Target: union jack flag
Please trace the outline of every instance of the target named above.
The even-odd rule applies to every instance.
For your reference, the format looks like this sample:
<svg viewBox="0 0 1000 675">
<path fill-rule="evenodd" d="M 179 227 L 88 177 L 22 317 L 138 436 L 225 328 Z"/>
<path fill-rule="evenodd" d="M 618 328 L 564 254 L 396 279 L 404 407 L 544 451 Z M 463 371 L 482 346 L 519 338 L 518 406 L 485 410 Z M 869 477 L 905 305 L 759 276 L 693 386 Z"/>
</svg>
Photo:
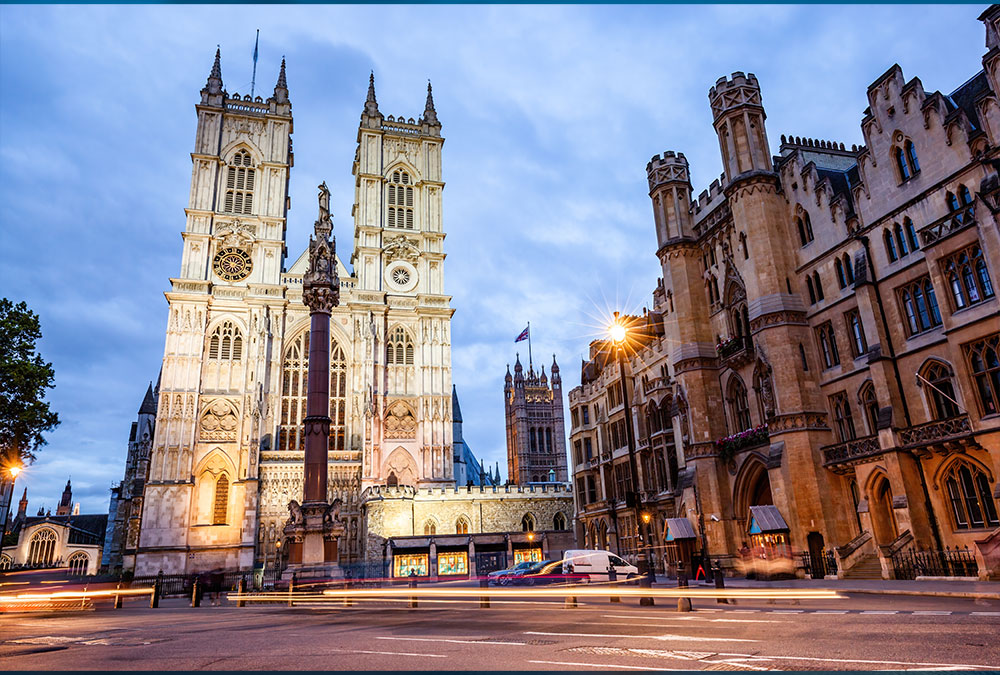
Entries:
<svg viewBox="0 0 1000 675">
<path fill-rule="evenodd" d="M 515 340 L 515 343 L 525 340 L 529 338 L 529 327 L 526 327 L 518 336 Z"/>
</svg>

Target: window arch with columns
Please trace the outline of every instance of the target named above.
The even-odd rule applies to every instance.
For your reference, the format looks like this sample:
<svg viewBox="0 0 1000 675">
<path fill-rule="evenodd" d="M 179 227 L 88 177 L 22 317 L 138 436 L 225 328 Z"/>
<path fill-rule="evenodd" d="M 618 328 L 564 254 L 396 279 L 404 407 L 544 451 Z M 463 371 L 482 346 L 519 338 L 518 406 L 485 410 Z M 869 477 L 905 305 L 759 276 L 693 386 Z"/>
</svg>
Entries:
<svg viewBox="0 0 1000 675">
<path fill-rule="evenodd" d="M 727 389 L 727 398 L 730 408 L 731 416 L 734 426 L 734 433 L 752 428 L 752 424 L 749 407 L 746 388 L 742 380 L 738 375 L 734 374 L 730 379 Z"/>
<path fill-rule="evenodd" d="M 88 572 L 90 558 L 88 554 L 82 551 L 77 551 L 69 557 L 68 562 L 69 574 L 77 576 L 85 576 Z"/>
<path fill-rule="evenodd" d="M 308 361 L 310 332 L 306 330 L 291 341 L 286 349 L 282 363 L 282 383 L 278 441 L 277 448 L 282 451 L 304 451 L 303 421 L 305 417 L 308 388 Z M 329 414 L 331 419 L 329 451 L 343 450 L 345 446 L 345 431 L 347 372 L 347 360 L 344 351 L 331 334 L 330 355 L 330 391 Z"/>
<path fill-rule="evenodd" d="M 55 532 L 51 529 L 46 527 L 35 532 L 30 539 L 27 562 L 29 566 L 47 566 L 53 563 L 55 556 L 55 551 L 58 538 Z"/>
<path fill-rule="evenodd" d="M 943 467 L 939 475 L 935 477 L 935 487 L 943 485 L 950 508 L 953 526 L 955 530 L 993 528 L 1000 527 L 1000 517 L 990 484 L 993 477 L 988 468 L 967 458 L 956 458 Z"/>
<path fill-rule="evenodd" d="M 228 163 L 225 176 L 225 187 L 223 211 L 227 213 L 246 214 L 252 214 L 253 208 L 255 181 L 255 170 L 250 152 L 242 148 L 236 151 Z"/>
</svg>

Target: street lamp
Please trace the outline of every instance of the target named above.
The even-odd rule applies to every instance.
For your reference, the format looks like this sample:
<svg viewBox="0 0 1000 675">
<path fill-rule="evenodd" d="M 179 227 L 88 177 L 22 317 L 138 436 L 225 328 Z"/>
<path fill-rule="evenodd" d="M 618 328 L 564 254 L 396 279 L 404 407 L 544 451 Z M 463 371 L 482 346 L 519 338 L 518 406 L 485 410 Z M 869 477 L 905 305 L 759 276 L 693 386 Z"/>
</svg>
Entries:
<svg viewBox="0 0 1000 675">
<path fill-rule="evenodd" d="M 632 417 L 625 374 L 624 357 L 624 352 L 628 337 L 628 329 L 618 312 L 614 312 L 614 321 L 609 328 L 610 337 L 615 345 L 622 391 L 623 402 L 626 415 L 626 436 L 630 468 L 632 479 L 632 493 L 631 497 L 634 514 L 637 542 L 637 555 L 642 537 L 639 522 L 643 520 L 648 523 L 648 513 L 644 517 L 640 512 L 640 494 L 639 475 L 635 455 L 635 446 Z M 643 585 L 648 585 L 651 565 L 648 548 L 643 547 L 642 554 L 645 558 L 646 575 Z M 641 604 L 647 604 L 643 601 L 650 600 L 644 597 L 640 599 Z"/>
<path fill-rule="evenodd" d="M 3 523 L 0 529 L 0 545 L 2 545 L 2 540 L 6 533 L 8 522 L 9 513 L 13 504 L 14 488 L 14 483 L 17 477 L 22 470 L 22 466 L 16 463 L 8 466 L 6 472 L 10 477 L 9 497 L 6 501 L 2 516 Z M 7 477 L 0 473 L 0 495 L 3 495 L 3 484 Z"/>
</svg>

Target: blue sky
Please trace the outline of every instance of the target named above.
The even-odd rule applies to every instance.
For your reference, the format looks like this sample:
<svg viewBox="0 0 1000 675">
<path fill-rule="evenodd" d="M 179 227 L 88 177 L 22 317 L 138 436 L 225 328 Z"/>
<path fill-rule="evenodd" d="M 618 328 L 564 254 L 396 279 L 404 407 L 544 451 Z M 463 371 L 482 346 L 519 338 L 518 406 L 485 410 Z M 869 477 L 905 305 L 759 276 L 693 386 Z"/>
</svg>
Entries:
<svg viewBox="0 0 1000 675">
<path fill-rule="evenodd" d="M 754 72 L 761 82 L 772 153 L 782 133 L 860 144 L 866 87 L 896 61 L 929 90 L 951 91 L 981 69 L 985 30 L 975 19 L 986 5 L 858 6 L 193 6 L 3 6 L 0 16 L 0 295 L 27 302 L 42 318 L 41 353 L 54 364 L 57 386 L 49 398 L 63 421 L 17 486 L 29 486 L 30 510 L 55 506 L 68 476 L 85 513 L 106 510 L 109 486 L 121 479 L 128 431 L 149 380 L 154 379 L 162 359 L 168 278 L 178 274 L 198 98 L 219 44 L 227 91 L 249 93 L 254 32 L 261 28 L 257 91 L 268 96 L 284 54 L 295 123 L 295 156 L 287 237 L 290 262 L 304 249 L 315 213 L 315 185 L 324 180 L 330 185 L 339 255 L 348 262 L 352 243 L 352 157 L 369 71 L 374 70 L 382 113 L 417 117 L 422 111 L 427 78 L 431 78 L 444 137 L 446 291 L 453 295 L 453 367 L 465 421 L 464 436 L 476 453 L 505 470 L 502 380 L 517 348 L 512 341 L 530 319 L 536 363 L 558 355 L 566 391 L 579 383 L 579 361 L 597 332 L 598 317 L 614 309 L 641 310 L 660 275 L 644 168 L 652 155 L 670 149 L 684 152 L 691 164 L 696 195 L 722 171 L 706 93 L 718 77 L 738 70 Z"/>
</svg>

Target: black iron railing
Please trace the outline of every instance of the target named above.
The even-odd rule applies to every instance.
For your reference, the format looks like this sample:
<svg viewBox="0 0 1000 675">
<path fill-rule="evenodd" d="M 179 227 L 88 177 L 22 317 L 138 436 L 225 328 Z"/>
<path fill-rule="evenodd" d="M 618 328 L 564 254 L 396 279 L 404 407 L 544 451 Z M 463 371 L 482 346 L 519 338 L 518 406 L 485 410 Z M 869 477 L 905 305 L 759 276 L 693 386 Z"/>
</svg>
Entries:
<svg viewBox="0 0 1000 675">
<path fill-rule="evenodd" d="M 894 553 L 891 558 L 895 578 L 912 580 L 919 576 L 978 577 L 978 565 L 973 551 L 966 547 L 962 549 L 949 547 L 942 551 L 927 551 L 905 550 Z"/>
<path fill-rule="evenodd" d="M 818 562 L 822 563 L 823 569 L 817 571 L 819 577 L 837 574 L 838 568 L 836 557 L 833 550 L 825 551 Z M 807 550 L 800 553 L 802 561 L 802 565 L 805 575 L 811 577 L 813 576 L 814 566 L 811 554 Z"/>
</svg>

